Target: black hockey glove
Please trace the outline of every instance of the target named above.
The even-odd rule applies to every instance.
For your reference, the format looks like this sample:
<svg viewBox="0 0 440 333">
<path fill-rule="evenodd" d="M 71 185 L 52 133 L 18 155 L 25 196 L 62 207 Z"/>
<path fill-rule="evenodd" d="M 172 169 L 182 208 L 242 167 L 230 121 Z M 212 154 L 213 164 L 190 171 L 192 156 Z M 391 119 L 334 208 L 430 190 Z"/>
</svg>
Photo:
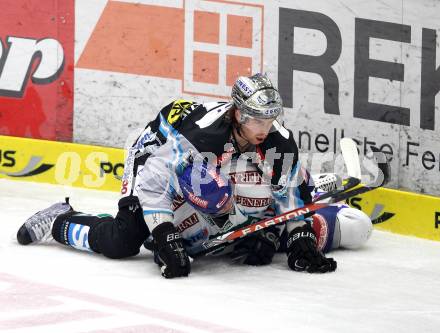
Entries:
<svg viewBox="0 0 440 333">
<path fill-rule="evenodd" d="M 257 266 L 271 264 L 274 255 L 279 247 L 280 243 L 278 233 L 276 229 L 272 230 L 268 230 L 263 230 L 256 234 L 249 236 L 238 242 L 230 256 L 234 260 L 245 264 Z"/>
<path fill-rule="evenodd" d="M 157 262 L 161 268 L 162 274 L 165 278 L 170 278 L 188 276 L 190 272 L 190 262 L 187 253 L 183 246 L 180 234 L 171 222 L 165 222 L 155 228 L 152 233 L 155 245 L 155 255 Z"/>
<path fill-rule="evenodd" d="M 337 266 L 336 261 L 332 258 L 326 258 L 322 252 L 318 251 L 316 236 L 312 228 L 308 223 L 305 226 L 298 227 L 291 231 L 287 239 L 287 248 L 286 252 L 288 257 L 288 264 L 291 269 L 297 271 L 306 271 L 310 273 L 323 273 L 335 271 Z"/>
</svg>

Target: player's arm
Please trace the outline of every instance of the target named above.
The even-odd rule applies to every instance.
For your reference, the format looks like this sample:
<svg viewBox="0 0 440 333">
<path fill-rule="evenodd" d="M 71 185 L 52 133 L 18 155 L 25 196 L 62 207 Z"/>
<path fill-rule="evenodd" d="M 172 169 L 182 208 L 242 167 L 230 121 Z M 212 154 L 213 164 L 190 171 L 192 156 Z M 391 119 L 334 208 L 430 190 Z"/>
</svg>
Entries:
<svg viewBox="0 0 440 333">
<path fill-rule="evenodd" d="M 312 218 L 310 217 L 299 221 L 289 221 L 286 225 L 286 230 L 287 236 L 285 246 L 288 259 L 288 264 L 291 269 L 297 271 L 306 271 L 310 273 L 322 273 L 334 271 L 337 266 L 336 261 L 332 258 L 326 258 L 324 254 L 318 249 L 317 235 L 312 227 Z M 298 170 L 296 175 L 292 175 L 291 179 L 297 179 L 299 185 L 294 189 L 295 184 L 291 184 L 292 190 L 287 192 L 293 197 L 289 201 L 298 203 L 297 207 L 312 202 L 312 192 L 314 188 L 313 181 L 308 171 L 301 167 L 298 160 L 297 165 L 292 168 Z"/>
<path fill-rule="evenodd" d="M 274 147 L 279 155 L 274 158 L 271 182 L 273 192 L 275 212 L 279 214 L 301 207 L 312 202 L 312 193 L 314 189 L 314 183 L 308 171 L 300 165 L 298 148 L 293 138 L 292 132 L 282 127 L 279 131 L 273 134 L 269 143 Z M 285 243 L 281 245 L 286 249 L 286 253 L 288 258 L 288 264 L 291 269 L 296 271 L 319 272 L 327 272 L 336 270 L 336 263 L 332 258 L 327 258 L 318 250 L 316 234 L 311 226 L 310 219 L 306 218 L 301 220 L 287 221 Z M 267 152 L 269 147 L 265 147 Z"/>
<path fill-rule="evenodd" d="M 137 196 L 142 208 L 145 222 L 154 239 L 154 244 L 156 255 L 156 261 L 161 267 L 162 275 L 168 278 L 186 276 L 190 273 L 190 263 L 179 234 L 173 224 L 173 214 L 171 207 L 173 192 L 174 169 L 171 162 L 180 160 L 176 154 L 175 139 L 178 134 L 174 127 L 184 116 L 184 111 L 181 107 L 183 101 L 175 101 L 162 109 L 154 120 L 150 122 L 129 150 L 125 165 L 122 193 L 123 196 Z"/>
<path fill-rule="evenodd" d="M 170 160 L 164 157 L 170 153 L 167 151 L 168 143 L 159 148 L 148 160 L 138 174 L 136 184 L 136 193 L 139 199 L 143 213 L 144 219 L 153 237 L 153 241 L 155 254 L 155 261 L 161 267 L 162 275 L 167 278 L 186 276 L 190 273 L 190 263 L 179 233 L 173 224 L 174 216 L 171 208 L 174 190 L 173 178 L 174 180 L 173 170 L 166 162 Z"/>
</svg>

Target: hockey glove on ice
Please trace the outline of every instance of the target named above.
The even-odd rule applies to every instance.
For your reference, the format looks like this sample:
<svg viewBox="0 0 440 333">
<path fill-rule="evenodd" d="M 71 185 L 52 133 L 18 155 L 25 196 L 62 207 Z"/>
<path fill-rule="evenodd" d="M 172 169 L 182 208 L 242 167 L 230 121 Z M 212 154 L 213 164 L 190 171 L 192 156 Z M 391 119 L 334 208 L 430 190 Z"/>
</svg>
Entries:
<svg viewBox="0 0 440 333">
<path fill-rule="evenodd" d="M 169 222 L 165 222 L 155 228 L 152 233 L 155 244 L 155 255 L 158 259 L 158 263 L 161 267 L 162 275 L 166 278 L 170 278 L 188 276 L 190 272 L 190 262 L 187 253 L 183 246 L 180 234 L 176 229 L 173 224 Z"/>
<path fill-rule="evenodd" d="M 270 264 L 274 255 L 278 249 L 280 244 L 278 233 L 277 229 L 271 230 L 266 230 L 268 231 L 263 230 L 255 235 L 249 236 L 237 243 L 230 257 L 234 260 L 245 264 L 257 266 Z"/>
<path fill-rule="evenodd" d="M 291 269 L 297 271 L 306 271 L 310 273 L 323 273 L 335 271 L 337 266 L 336 261 L 332 258 L 326 258 L 323 253 L 318 250 L 316 236 L 312 228 L 308 223 L 306 225 L 296 228 L 290 232 L 287 241 L 287 248 L 288 264 Z"/>
</svg>

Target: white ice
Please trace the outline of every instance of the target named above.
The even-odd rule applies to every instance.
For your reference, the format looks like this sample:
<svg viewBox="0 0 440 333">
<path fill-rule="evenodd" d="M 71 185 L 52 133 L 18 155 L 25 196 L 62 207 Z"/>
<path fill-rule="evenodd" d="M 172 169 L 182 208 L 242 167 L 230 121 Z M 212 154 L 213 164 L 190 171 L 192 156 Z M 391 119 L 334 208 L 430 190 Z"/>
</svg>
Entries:
<svg viewBox="0 0 440 333">
<path fill-rule="evenodd" d="M 336 251 L 331 254 L 339 263 L 336 273 L 317 275 L 288 271 L 285 255 L 279 254 L 271 265 L 266 267 L 250 267 L 232 264 L 227 259 L 205 258 L 193 262 L 190 277 L 168 280 L 161 277 L 150 253 L 144 249 L 139 256 L 122 260 L 110 260 L 98 254 L 79 251 L 56 243 L 22 246 L 16 242 L 15 235 L 21 224 L 33 213 L 69 196 L 75 210 L 93 213 L 116 213 L 118 194 L 36 183 L 12 181 L 0 179 L 0 332 L 280 332 L 440 332 L 440 243 L 375 230 L 368 244 L 359 251 Z"/>
</svg>

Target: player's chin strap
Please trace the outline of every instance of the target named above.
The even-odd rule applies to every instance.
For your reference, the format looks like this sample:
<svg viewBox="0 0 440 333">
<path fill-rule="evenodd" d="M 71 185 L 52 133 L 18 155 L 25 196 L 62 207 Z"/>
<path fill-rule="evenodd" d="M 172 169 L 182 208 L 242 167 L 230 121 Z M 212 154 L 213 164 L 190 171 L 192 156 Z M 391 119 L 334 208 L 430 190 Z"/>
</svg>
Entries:
<svg viewBox="0 0 440 333">
<path fill-rule="evenodd" d="M 365 185 L 355 188 L 361 181 L 354 177 L 348 178 L 342 189 L 336 189 L 326 193 L 307 205 L 284 213 L 277 216 L 260 221 L 239 229 L 224 234 L 206 241 L 202 245 L 204 250 L 192 256 L 197 257 L 204 255 L 212 255 L 221 251 L 229 244 L 237 239 L 242 238 L 256 232 L 274 225 L 278 225 L 299 218 L 323 208 L 327 207 L 332 203 L 319 203 L 319 201 L 330 198 L 332 202 L 341 202 L 351 197 L 359 195 L 385 185 L 390 180 L 389 165 L 384 154 L 379 152 L 377 149 L 372 147 L 375 156 L 378 161 L 378 167 L 382 174 L 383 178 L 374 183 L 369 185 Z"/>
</svg>

